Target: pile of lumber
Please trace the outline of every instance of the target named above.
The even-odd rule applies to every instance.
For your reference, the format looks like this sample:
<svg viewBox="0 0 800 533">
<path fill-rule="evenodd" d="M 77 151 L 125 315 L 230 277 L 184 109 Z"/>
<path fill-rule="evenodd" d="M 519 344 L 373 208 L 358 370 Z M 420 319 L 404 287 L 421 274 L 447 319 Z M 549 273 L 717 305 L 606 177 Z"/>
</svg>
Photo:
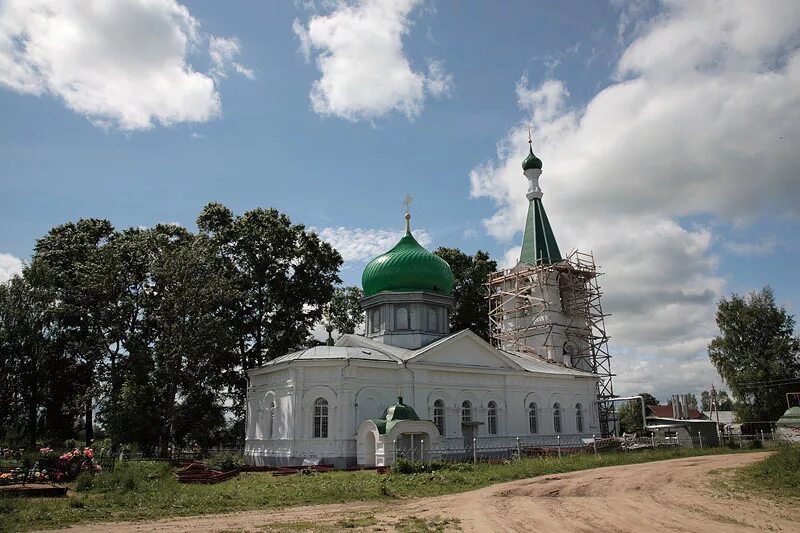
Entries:
<svg viewBox="0 0 800 533">
<path fill-rule="evenodd" d="M 216 470 L 210 469 L 205 464 L 198 462 L 194 462 L 179 470 L 174 474 L 180 483 L 207 484 L 215 484 L 227 480 L 239 474 L 238 470 L 232 470 L 224 472 Z"/>
</svg>

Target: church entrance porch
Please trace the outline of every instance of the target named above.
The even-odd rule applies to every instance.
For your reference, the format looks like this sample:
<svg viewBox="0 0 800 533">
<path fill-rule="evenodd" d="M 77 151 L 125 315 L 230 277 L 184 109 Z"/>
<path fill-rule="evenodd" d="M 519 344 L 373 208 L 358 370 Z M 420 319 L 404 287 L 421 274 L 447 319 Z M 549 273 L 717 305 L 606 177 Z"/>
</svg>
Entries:
<svg viewBox="0 0 800 533">
<path fill-rule="evenodd" d="M 438 430 L 431 421 L 423 420 L 400 420 L 388 428 L 379 420 L 364 420 L 360 425 L 356 436 L 357 464 L 364 466 L 390 466 L 399 458 L 404 458 L 415 461 L 427 461 L 438 459 L 441 440 Z"/>
</svg>

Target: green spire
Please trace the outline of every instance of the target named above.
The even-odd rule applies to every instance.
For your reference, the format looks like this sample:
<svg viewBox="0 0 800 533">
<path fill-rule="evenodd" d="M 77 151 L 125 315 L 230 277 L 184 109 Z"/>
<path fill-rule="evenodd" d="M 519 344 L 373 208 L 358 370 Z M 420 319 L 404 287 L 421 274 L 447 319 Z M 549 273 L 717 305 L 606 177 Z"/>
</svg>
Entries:
<svg viewBox="0 0 800 533">
<path fill-rule="evenodd" d="M 526 196 L 529 202 L 523 239 L 520 261 L 530 264 L 549 264 L 562 261 L 559 249 L 545 210 L 541 200 L 542 194 L 538 181 L 542 171 L 542 161 L 532 152 L 532 140 L 531 131 L 529 127 L 529 154 L 523 162 L 522 166 L 525 176 L 529 182 L 528 192 Z"/>
<path fill-rule="evenodd" d="M 530 201 L 527 214 L 520 260 L 530 264 L 549 264 L 562 261 L 559 249 L 545 210 L 540 198 L 534 198 Z"/>
</svg>

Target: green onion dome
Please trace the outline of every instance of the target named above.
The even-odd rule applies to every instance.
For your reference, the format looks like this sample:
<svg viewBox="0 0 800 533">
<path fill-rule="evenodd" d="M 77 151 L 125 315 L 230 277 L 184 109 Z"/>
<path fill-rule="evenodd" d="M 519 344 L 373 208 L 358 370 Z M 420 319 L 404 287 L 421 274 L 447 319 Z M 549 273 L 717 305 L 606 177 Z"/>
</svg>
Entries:
<svg viewBox="0 0 800 533">
<path fill-rule="evenodd" d="M 383 291 L 408 292 L 417 291 L 426 291 L 451 296 L 454 282 L 452 271 L 447 262 L 424 248 L 414 238 L 407 223 L 405 236 L 389 251 L 371 260 L 364 269 L 362 276 L 362 286 L 365 296 L 370 296 Z"/>
<path fill-rule="evenodd" d="M 542 162 L 533 152 L 531 147 L 529 147 L 529 154 L 522 163 L 522 167 L 523 171 L 531 169 L 535 169 L 542 170 Z"/>
<path fill-rule="evenodd" d="M 418 421 L 420 419 L 413 408 L 403 403 L 403 398 L 400 396 L 397 404 L 387 407 L 381 416 L 381 419 L 388 421 L 387 422 L 403 420 L 411 420 Z"/>
</svg>

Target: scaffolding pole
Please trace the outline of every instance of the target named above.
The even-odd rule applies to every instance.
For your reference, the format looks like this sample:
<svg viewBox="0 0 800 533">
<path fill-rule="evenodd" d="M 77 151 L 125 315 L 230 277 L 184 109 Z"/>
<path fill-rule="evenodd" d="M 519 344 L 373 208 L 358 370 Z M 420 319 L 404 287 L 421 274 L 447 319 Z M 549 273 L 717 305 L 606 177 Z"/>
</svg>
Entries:
<svg viewBox="0 0 800 533">
<path fill-rule="evenodd" d="M 601 301 L 602 293 L 598 280 L 599 276 L 593 254 L 574 250 L 564 260 L 550 264 L 545 263 L 534 265 L 520 263 L 514 268 L 497 272 L 491 275 L 489 281 L 489 316 L 490 334 L 493 345 L 504 350 L 533 354 L 549 360 L 592 372 L 598 375 L 597 398 L 600 429 L 604 436 L 611 434 L 616 424 L 616 414 L 613 402 L 614 397 L 610 355 Z"/>
</svg>

